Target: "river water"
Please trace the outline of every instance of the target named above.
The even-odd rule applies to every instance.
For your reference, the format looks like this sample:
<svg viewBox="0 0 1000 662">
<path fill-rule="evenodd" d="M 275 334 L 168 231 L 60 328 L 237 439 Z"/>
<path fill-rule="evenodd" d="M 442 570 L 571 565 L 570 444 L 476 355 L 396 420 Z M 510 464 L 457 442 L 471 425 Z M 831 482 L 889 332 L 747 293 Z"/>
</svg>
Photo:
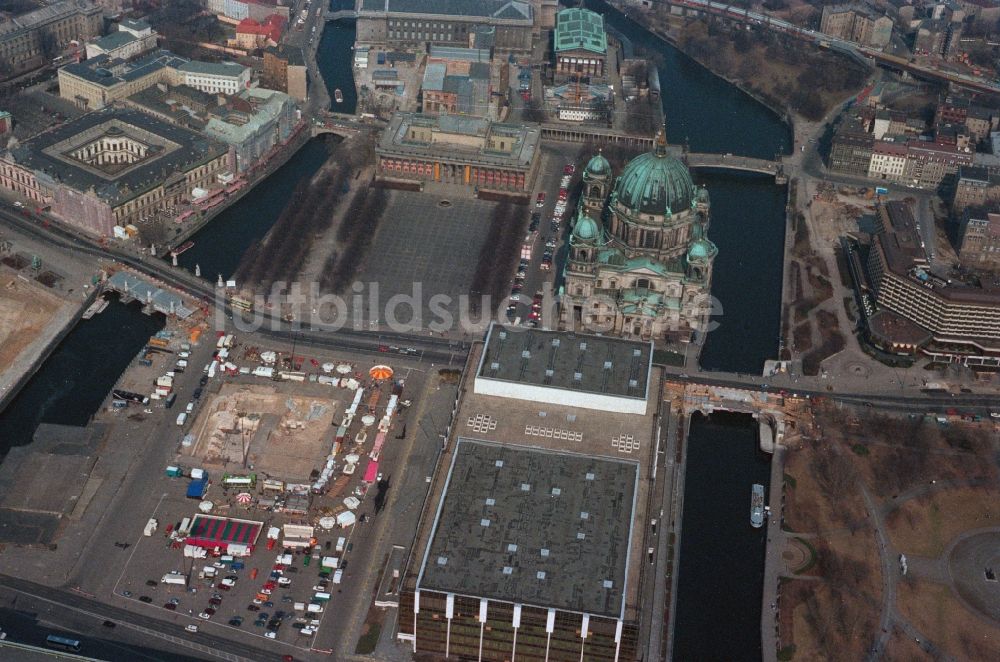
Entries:
<svg viewBox="0 0 1000 662">
<path fill-rule="evenodd" d="M 113 299 L 104 311 L 90 320 L 81 321 L 57 348 L 36 374 L 0 414 L 0 457 L 5 456 L 9 448 L 29 443 L 34 432 L 40 422 L 84 426 L 97 411 L 118 378 L 151 336 L 164 327 L 162 315 L 150 316 L 142 314 L 138 302 L 127 306 Z"/>
<path fill-rule="evenodd" d="M 707 418 L 697 414 L 692 421 L 686 451 L 685 485 L 674 637 L 674 659 L 680 662 L 715 660 L 733 662 L 761 660 L 760 628 L 764 557 L 767 528 L 755 529 L 750 524 L 751 484 L 760 483 L 768 490 L 770 458 L 757 449 L 758 435 L 754 420 L 748 415 L 716 413 Z"/>
</svg>

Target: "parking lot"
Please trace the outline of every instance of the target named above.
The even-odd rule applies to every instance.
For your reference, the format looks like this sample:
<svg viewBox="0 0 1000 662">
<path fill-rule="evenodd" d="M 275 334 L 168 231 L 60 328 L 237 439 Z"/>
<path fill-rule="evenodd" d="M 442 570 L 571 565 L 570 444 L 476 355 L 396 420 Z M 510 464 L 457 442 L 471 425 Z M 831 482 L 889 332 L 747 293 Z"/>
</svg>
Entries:
<svg viewBox="0 0 1000 662">
<path fill-rule="evenodd" d="M 354 530 L 384 508 L 390 483 L 378 466 L 382 449 L 391 449 L 423 380 L 422 372 L 375 377 L 365 365 L 304 360 L 313 377 L 299 381 L 276 381 L 237 370 L 206 380 L 206 393 L 193 421 L 178 426 L 175 462 L 148 479 L 148 491 L 162 495 L 148 516 L 147 527 L 127 540 L 106 541 L 124 558 L 117 565 L 114 593 L 188 629 L 227 628 L 304 649 L 310 648 L 330 611 L 339 619 L 350 618 L 351 610 L 341 605 L 344 572 L 360 570 L 362 576 L 382 570 L 363 558 L 361 568 L 351 568 Z M 260 362 L 261 351 L 235 343 L 227 357 L 246 369 Z M 243 458 L 218 452 L 220 437 L 229 437 L 247 450 Z M 288 463 L 277 461 L 284 455 L 294 460 Z M 245 428 L 246 421 L 257 421 L 252 429 Z"/>
</svg>

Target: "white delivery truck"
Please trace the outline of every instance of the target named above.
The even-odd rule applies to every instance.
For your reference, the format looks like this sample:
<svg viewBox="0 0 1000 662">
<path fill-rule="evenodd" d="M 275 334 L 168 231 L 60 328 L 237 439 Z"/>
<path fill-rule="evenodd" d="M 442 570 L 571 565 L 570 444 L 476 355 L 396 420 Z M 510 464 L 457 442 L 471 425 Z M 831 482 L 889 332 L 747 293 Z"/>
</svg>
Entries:
<svg viewBox="0 0 1000 662">
<path fill-rule="evenodd" d="M 143 532 L 145 536 L 151 536 L 156 531 L 158 524 L 157 520 L 154 518 L 150 518 L 144 528 L 144 532 Z"/>
<path fill-rule="evenodd" d="M 336 545 L 336 551 L 341 554 L 344 550 L 346 542 L 346 537 L 341 537 L 337 538 Z"/>
<path fill-rule="evenodd" d="M 177 572 L 173 572 L 166 574 L 162 577 L 161 582 L 166 584 L 179 585 L 185 586 L 187 582 L 185 576 Z"/>
</svg>

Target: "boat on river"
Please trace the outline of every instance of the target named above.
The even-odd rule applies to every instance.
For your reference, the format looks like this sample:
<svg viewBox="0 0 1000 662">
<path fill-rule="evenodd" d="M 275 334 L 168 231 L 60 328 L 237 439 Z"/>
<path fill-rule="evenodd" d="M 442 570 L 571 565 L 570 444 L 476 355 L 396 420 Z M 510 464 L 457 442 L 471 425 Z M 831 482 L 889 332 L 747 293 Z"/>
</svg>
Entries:
<svg viewBox="0 0 1000 662">
<path fill-rule="evenodd" d="M 764 487 L 760 484 L 753 484 L 752 488 L 750 522 L 754 528 L 759 528 L 763 525 L 764 517 Z"/>
<path fill-rule="evenodd" d="M 337 88 L 334 92 L 335 101 L 338 103 L 342 103 L 344 100 L 343 94 L 339 88 Z"/>
</svg>

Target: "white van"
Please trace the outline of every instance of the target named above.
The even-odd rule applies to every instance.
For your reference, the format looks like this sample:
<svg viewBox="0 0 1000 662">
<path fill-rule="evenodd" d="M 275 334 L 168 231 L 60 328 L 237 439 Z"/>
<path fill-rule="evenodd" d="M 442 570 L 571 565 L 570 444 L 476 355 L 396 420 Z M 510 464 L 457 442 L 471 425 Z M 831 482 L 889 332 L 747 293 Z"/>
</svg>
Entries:
<svg viewBox="0 0 1000 662">
<path fill-rule="evenodd" d="M 346 537 L 339 537 L 336 543 L 336 550 L 338 553 L 343 552 L 345 547 L 346 541 Z"/>
<path fill-rule="evenodd" d="M 185 412 L 181 412 L 178 416 L 176 420 L 176 426 L 182 426 L 185 424 L 188 414 Z"/>
<path fill-rule="evenodd" d="M 342 580 L 343 573 L 343 569 L 337 569 L 334 574 L 332 580 L 334 584 L 340 584 Z"/>
</svg>

